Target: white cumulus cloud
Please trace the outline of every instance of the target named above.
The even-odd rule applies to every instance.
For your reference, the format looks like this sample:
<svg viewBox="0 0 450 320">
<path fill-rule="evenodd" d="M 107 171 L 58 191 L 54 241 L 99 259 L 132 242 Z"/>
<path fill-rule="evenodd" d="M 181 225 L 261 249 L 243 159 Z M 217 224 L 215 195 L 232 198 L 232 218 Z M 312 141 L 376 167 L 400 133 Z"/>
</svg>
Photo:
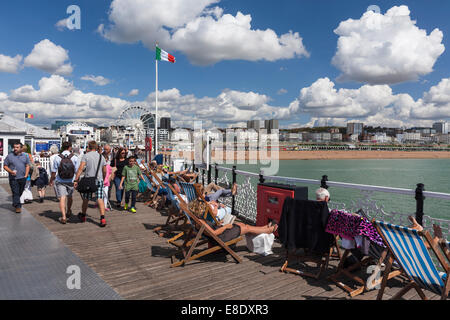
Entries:
<svg viewBox="0 0 450 320">
<path fill-rule="evenodd" d="M 20 55 L 16 55 L 15 57 L 11 57 L 4 55 L 0 54 L 0 72 L 13 73 L 18 73 L 19 70 L 21 66 L 21 64 L 23 57 Z"/>
<path fill-rule="evenodd" d="M 450 118 L 450 78 L 446 78 L 441 80 L 438 85 L 431 87 L 429 91 L 424 93 L 423 97 L 417 101 L 417 103 L 413 104 L 411 110 L 411 116 L 418 119 L 430 119 L 441 120 Z"/>
<path fill-rule="evenodd" d="M 139 90 L 137 89 L 133 89 L 128 93 L 128 97 L 129 95 L 130 97 L 139 95 Z"/>
<path fill-rule="evenodd" d="M 391 84 L 415 80 L 424 75 L 431 73 L 437 60 L 445 50 L 443 43 L 443 32 L 436 28 L 430 33 L 416 26 L 416 21 L 411 19 L 409 7 L 403 5 L 393 7 L 384 14 L 368 11 L 359 19 L 349 19 L 342 22 L 334 31 L 339 37 L 337 51 L 331 62 L 343 72 L 339 78 L 343 81 L 354 81 L 372 84 Z"/>
<path fill-rule="evenodd" d="M 73 68 L 70 63 L 66 63 L 69 59 L 69 55 L 67 50 L 62 47 L 55 44 L 51 41 L 47 39 L 45 39 L 35 45 L 31 53 L 25 58 L 24 63 L 25 67 L 33 67 L 46 72 L 53 74 L 62 75 L 66 76 L 72 74 Z"/>
<path fill-rule="evenodd" d="M 181 52 L 186 55 L 192 63 L 199 65 L 209 65 L 225 60 L 242 60 L 255 61 L 262 60 L 273 61 L 281 59 L 289 59 L 297 57 L 309 56 L 301 37 L 298 33 L 290 32 L 278 36 L 272 29 L 261 30 L 252 28 L 251 23 L 252 17 L 239 12 L 234 16 L 230 14 L 223 14 L 223 8 L 211 6 L 221 0 L 175 0 L 171 1 L 157 0 L 115 0 L 111 3 L 108 26 L 103 24 L 98 27 L 98 32 L 107 39 L 119 43 L 134 43 L 140 41 L 149 48 L 153 50 L 157 41 L 165 50 Z"/>
<path fill-rule="evenodd" d="M 85 81 L 90 81 L 94 83 L 95 85 L 100 86 L 104 86 L 110 83 L 112 81 L 102 76 L 86 75 L 81 78 L 81 79 Z"/>
<path fill-rule="evenodd" d="M 315 117 L 331 117 L 335 118 L 358 117 L 366 117 L 376 113 L 393 102 L 394 98 L 390 87 L 386 85 L 379 85 L 375 86 L 365 85 L 358 89 L 341 89 L 337 90 L 334 83 L 329 78 L 321 78 L 314 83 L 309 87 L 301 89 L 299 101 L 301 111 L 308 113 Z"/>
</svg>

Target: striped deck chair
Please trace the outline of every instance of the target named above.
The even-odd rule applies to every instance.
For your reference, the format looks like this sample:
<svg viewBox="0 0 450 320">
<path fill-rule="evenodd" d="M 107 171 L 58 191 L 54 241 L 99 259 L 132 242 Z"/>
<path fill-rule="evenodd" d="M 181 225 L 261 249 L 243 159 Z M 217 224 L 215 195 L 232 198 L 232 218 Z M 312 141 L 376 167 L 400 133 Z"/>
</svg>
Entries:
<svg viewBox="0 0 450 320">
<path fill-rule="evenodd" d="M 181 209 L 177 198 L 173 193 L 171 188 L 169 188 L 169 185 L 164 183 L 165 188 L 168 190 L 167 199 L 170 203 L 168 212 L 168 216 L 165 224 L 157 227 L 153 229 L 159 236 L 163 236 L 162 231 L 171 232 L 178 231 L 178 229 L 182 228 L 187 224 L 188 220 L 185 215 L 181 213 Z M 179 226 L 180 221 L 183 223 Z"/>
<path fill-rule="evenodd" d="M 232 240 L 225 243 L 217 236 L 208 229 L 190 210 L 186 202 L 174 188 L 170 185 L 167 185 L 178 200 L 181 211 L 186 217 L 189 224 L 186 224 L 188 230 L 182 232 L 167 242 L 178 248 L 183 255 L 183 259 L 175 261 L 175 255 L 171 255 L 172 262 L 171 267 L 183 266 L 187 263 L 212 253 L 223 249 L 232 256 L 236 263 L 241 263 L 242 259 L 229 247 L 243 240 L 242 235 Z M 210 245 L 205 249 L 201 249 L 199 248 L 206 244 Z M 194 250 L 199 249 L 202 251 L 194 254 Z M 184 240 L 176 242 L 184 236 Z"/>
<path fill-rule="evenodd" d="M 151 194 L 149 198 L 145 203 L 145 205 L 153 206 L 155 205 L 158 194 L 160 187 L 160 185 L 155 183 L 155 180 L 153 179 L 151 171 L 147 171 L 143 174 L 144 180 L 147 183 L 147 187 Z"/>
<path fill-rule="evenodd" d="M 450 242 L 444 239 L 439 242 L 442 249 L 448 260 L 450 261 Z"/>
<path fill-rule="evenodd" d="M 373 223 L 385 242 L 389 250 L 386 270 L 382 280 L 381 288 L 376 299 L 381 301 L 387 282 L 387 275 L 390 271 L 394 259 L 397 261 L 401 269 L 408 278 L 409 282 L 406 286 L 395 295 L 392 299 L 398 299 L 413 288 L 417 291 L 422 300 L 427 300 L 427 298 L 421 289 L 426 289 L 434 293 L 441 295 L 442 300 L 447 299 L 450 287 L 450 267 L 447 259 L 442 253 L 428 231 L 419 231 L 379 221 L 372 220 Z M 433 251 L 439 262 L 445 271 L 444 273 L 438 271 L 428 251 L 427 246 Z"/>
<path fill-rule="evenodd" d="M 347 248 L 340 260 L 336 273 L 330 276 L 328 279 L 334 282 L 339 287 L 348 293 L 352 298 L 367 291 L 372 290 L 378 286 L 381 282 L 379 275 L 381 271 L 383 262 L 385 261 L 389 250 L 380 246 L 375 243 L 370 241 L 368 253 L 368 256 L 363 257 L 360 261 L 344 269 L 345 260 L 354 249 L 348 250 Z M 363 268 L 367 271 L 367 267 L 372 264 L 373 260 L 377 262 L 373 269 L 371 274 L 364 280 L 352 272 L 359 268 Z M 392 270 L 388 273 L 388 280 L 402 274 L 402 272 L 399 268 L 398 264 L 394 261 Z M 370 222 L 370 217 L 361 209 L 356 213 Z M 352 285 L 345 284 L 337 279 L 342 276 L 352 281 Z"/>
<path fill-rule="evenodd" d="M 191 183 L 181 182 L 180 180 L 179 184 L 181 188 L 181 189 L 186 196 L 188 200 L 189 203 L 197 198 L 197 194 L 193 183 Z"/>
</svg>

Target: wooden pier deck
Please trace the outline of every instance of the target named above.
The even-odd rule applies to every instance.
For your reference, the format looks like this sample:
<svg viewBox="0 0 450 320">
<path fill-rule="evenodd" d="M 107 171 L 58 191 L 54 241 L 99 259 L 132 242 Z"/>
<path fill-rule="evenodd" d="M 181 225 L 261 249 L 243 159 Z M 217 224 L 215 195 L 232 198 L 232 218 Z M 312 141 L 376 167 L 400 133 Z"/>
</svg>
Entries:
<svg viewBox="0 0 450 320">
<path fill-rule="evenodd" d="M 248 252 L 244 240 L 237 245 L 237 252 L 243 259 L 243 263 L 237 265 L 230 257 L 220 253 L 208 256 L 198 262 L 192 262 L 184 267 L 170 268 L 170 255 L 174 250 L 164 237 L 159 237 L 152 229 L 165 222 L 166 216 L 138 202 L 136 214 L 114 211 L 107 213 L 107 227 L 102 229 L 98 226 L 99 216 L 97 209 L 89 207 L 87 223 L 81 224 L 76 216 L 72 217 L 70 223 L 63 225 L 59 223 L 58 203 L 52 200 L 54 196 L 53 188 L 48 188 L 47 198 L 43 204 L 35 202 L 24 206 L 32 215 L 55 235 L 86 264 L 91 268 L 124 299 L 141 299 L 163 300 L 167 299 L 198 300 L 266 300 L 351 299 L 345 292 L 325 278 L 336 270 L 337 260 L 332 261 L 320 280 L 316 280 L 279 272 L 283 259 L 284 251 L 277 242 L 274 246 L 274 254 L 267 257 Z M 390 298 L 403 287 L 402 281 L 393 279 L 388 282 L 389 286 L 383 298 Z M 354 300 L 376 300 L 377 290 L 358 295 Z M 81 209 L 81 200 L 79 194 L 75 194 L 73 209 L 75 216 Z M 420 299 L 415 291 L 411 290 L 403 299 Z M 425 292 L 430 299 L 439 299 L 440 297 L 430 292 Z M 3 188 L 10 193 L 9 186 L 2 183 Z"/>
</svg>

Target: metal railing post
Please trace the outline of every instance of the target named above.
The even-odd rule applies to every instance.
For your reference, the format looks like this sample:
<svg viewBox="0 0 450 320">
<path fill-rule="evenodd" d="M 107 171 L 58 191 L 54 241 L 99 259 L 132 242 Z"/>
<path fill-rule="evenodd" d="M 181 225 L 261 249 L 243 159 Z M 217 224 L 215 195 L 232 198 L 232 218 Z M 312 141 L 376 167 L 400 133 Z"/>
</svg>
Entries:
<svg viewBox="0 0 450 320">
<path fill-rule="evenodd" d="M 233 187 L 236 182 L 236 166 L 233 166 L 232 173 L 232 186 L 233 184 Z M 235 212 L 235 197 L 233 194 L 232 199 L 232 213 L 234 216 Z"/>
<path fill-rule="evenodd" d="M 263 184 L 265 181 L 263 174 L 263 172 L 264 171 L 260 170 L 259 179 L 259 183 Z"/>
<path fill-rule="evenodd" d="M 209 164 L 208 168 L 207 181 L 208 186 L 212 181 L 211 182 L 212 176 L 212 171 L 211 173 L 212 166 L 213 165 Z"/>
<path fill-rule="evenodd" d="M 322 177 L 321 184 L 321 188 L 328 189 L 329 187 L 326 182 L 329 181 L 328 178 L 328 177 L 329 176 L 325 175 L 323 176 Z"/>
<path fill-rule="evenodd" d="M 214 180 L 216 185 L 217 185 L 218 179 L 218 171 L 217 164 L 215 164 L 215 176 Z"/>
<path fill-rule="evenodd" d="M 424 205 L 425 196 L 423 195 L 423 191 L 425 191 L 424 186 L 424 184 L 420 183 L 419 182 L 415 191 L 416 209 L 416 221 L 421 225 L 423 225 Z"/>
</svg>

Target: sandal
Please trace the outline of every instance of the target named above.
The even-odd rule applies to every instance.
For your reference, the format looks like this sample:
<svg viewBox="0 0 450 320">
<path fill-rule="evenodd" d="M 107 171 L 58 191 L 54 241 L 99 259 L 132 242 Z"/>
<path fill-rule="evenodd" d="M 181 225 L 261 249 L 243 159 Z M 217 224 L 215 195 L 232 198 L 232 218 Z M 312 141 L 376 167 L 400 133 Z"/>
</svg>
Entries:
<svg viewBox="0 0 450 320">
<path fill-rule="evenodd" d="M 59 218 L 59 221 L 60 223 L 65 225 L 66 223 L 67 225 L 67 219 Z"/>
<path fill-rule="evenodd" d="M 278 229 L 278 224 L 274 224 L 274 225 L 269 226 L 274 228 L 273 229 L 271 233 L 275 233 Z"/>
</svg>

